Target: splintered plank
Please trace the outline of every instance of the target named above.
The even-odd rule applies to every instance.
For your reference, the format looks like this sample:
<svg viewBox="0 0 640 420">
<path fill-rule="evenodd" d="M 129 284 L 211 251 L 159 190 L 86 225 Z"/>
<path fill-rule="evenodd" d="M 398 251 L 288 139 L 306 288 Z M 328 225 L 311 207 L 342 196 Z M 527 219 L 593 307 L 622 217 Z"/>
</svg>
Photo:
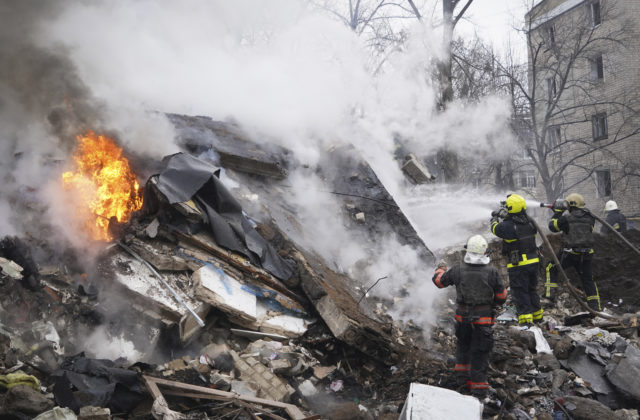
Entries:
<svg viewBox="0 0 640 420">
<path fill-rule="evenodd" d="M 282 409 L 289 415 L 291 420 L 304 420 L 307 418 L 297 406 L 272 400 L 265 399 L 247 396 L 242 396 L 235 393 L 217 390 L 209 388 L 172 381 L 143 375 L 143 380 L 154 400 L 160 398 L 166 402 L 162 393 L 158 386 L 169 388 L 170 392 L 181 391 L 187 391 L 181 395 L 193 398 L 211 399 L 222 401 L 236 401 L 240 402 L 238 405 L 245 407 L 242 403 L 257 404 L 268 407 L 273 407 Z"/>
</svg>

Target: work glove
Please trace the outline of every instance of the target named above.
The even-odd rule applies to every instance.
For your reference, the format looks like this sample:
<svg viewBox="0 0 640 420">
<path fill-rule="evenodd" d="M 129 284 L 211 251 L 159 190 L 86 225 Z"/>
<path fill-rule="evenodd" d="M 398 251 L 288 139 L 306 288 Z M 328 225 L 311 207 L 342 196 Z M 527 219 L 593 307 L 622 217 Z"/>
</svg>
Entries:
<svg viewBox="0 0 640 420">
<path fill-rule="evenodd" d="M 447 269 L 447 265 L 445 261 L 444 260 L 440 260 L 437 266 L 437 269 L 443 269 L 445 272 Z"/>
<path fill-rule="evenodd" d="M 555 213 L 562 213 L 566 210 L 568 209 L 568 202 L 564 199 L 559 199 L 554 202 L 552 209 Z"/>
<path fill-rule="evenodd" d="M 434 274 L 434 278 L 440 277 L 446 272 L 446 268 L 439 268 L 435 270 Z"/>
<path fill-rule="evenodd" d="M 492 211 L 491 216 L 494 218 L 503 218 L 507 217 L 508 213 L 506 209 L 502 208 L 500 208 L 500 209 Z"/>
<path fill-rule="evenodd" d="M 433 277 L 432 276 L 432 281 L 437 287 L 442 288 L 443 286 L 440 282 L 440 280 L 445 272 L 446 272 L 446 268 L 438 267 L 435 271 Z"/>
</svg>

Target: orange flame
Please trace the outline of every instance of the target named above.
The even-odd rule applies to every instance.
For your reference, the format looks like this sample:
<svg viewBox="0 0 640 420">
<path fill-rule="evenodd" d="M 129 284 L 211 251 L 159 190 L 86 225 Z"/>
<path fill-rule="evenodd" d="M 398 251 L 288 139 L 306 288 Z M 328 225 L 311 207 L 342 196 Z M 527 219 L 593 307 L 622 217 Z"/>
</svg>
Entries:
<svg viewBox="0 0 640 420">
<path fill-rule="evenodd" d="M 77 192 L 81 205 L 85 207 L 80 213 L 87 215 L 85 225 L 92 239 L 110 241 L 112 238 L 108 231 L 109 219 L 115 217 L 119 223 L 127 222 L 130 218 L 132 213 L 142 207 L 143 202 L 136 176 L 130 169 L 128 160 L 122 156 L 122 149 L 116 145 L 114 141 L 107 137 L 90 132 L 85 135 L 77 137 L 78 145 L 73 157 L 77 169 L 62 174 L 62 178 L 65 188 L 72 189 Z"/>
</svg>

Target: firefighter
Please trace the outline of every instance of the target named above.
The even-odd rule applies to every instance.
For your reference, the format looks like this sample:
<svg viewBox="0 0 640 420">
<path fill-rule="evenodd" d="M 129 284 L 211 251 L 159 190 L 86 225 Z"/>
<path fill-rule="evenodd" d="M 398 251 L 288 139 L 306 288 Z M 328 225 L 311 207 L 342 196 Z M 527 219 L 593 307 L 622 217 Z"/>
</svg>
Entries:
<svg viewBox="0 0 640 420">
<path fill-rule="evenodd" d="M 615 229 L 617 231 L 621 233 L 627 230 L 627 222 L 626 218 L 620 211 L 616 202 L 612 200 L 608 200 L 605 205 L 605 209 L 606 217 L 605 222 Z M 602 226 L 600 233 L 604 234 L 613 234 L 606 226 Z"/>
<path fill-rule="evenodd" d="M 507 292 L 497 270 L 493 267 L 488 265 L 490 258 L 486 255 L 487 241 L 480 235 L 476 235 L 469 238 L 466 245 L 466 252 L 463 264 L 456 265 L 447 271 L 447 267 L 443 263 L 437 268 L 432 279 L 437 288 L 456 286 L 456 332 L 457 342 L 455 371 L 457 383 L 461 386 L 466 385 L 473 395 L 482 401 L 487 396 L 489 387 L 487 380 L 488 357 L 493 345 L 494 306 L 501 305 L 506 301 Z"/>
<path fill-rule="evenodd" d="M 594 238 L 593 231 L 596 220 L 586 208 L 584 199 L 580 194 L 572 193 L 567 196 L 565 200 L 557 200 L 553 207 L 554 214 L 549 224 L 549 229 L 553 232 L 562 232 L 562 248 L 558 254 L 558 259 L 563 269 L 574 267 L 580 278 L 587 300 L 588 306 L 597 311 L 601 311 L 601 304 L 597 286 L 592 276 L 592 266 Z M 558 268 L 551 264 L 548 268 L 548 276 L 551 284 L 557 285 Z M 550 294 L 554 297 L 555 293 L 552 289 Z M 563 213 L 568 209 L 568 215 Z"/>
<path fill-rule="evenodd" d="M 503 255 L 506 255 L 510 289 L 516 306 L 519 325 L 529 327 L 535 322 L 540 322 L 543 318 L 543 310 L 540 303 L 540 297 L 537 292 L 539 261 L 538 249 L 536 243 L 537 229 L 526 213 L 526 201 L 522 196 L 515 194 L 509 194 L 505 202 L 507 213 L 503 214 L 505 210 L 492 212 L 491 227 L 492 233 L 503 240 Z M 500 221 L 501 216 L 504 220 Z"/>
</svg>

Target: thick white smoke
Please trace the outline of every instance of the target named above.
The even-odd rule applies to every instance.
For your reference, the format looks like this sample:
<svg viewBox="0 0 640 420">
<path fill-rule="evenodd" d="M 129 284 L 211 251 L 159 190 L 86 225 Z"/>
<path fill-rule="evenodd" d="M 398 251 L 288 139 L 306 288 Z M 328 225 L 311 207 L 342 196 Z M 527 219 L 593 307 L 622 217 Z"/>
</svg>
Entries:
<svg viewBox="0 0 640 420">
<path fill-rule="evenodd" d="M 161 113 L 168 112 L 210 116 L 215 119 L 233 118 L 248 130 L 267 134 L 293 150 L 298 160 L 311 166 L 317 162 L 320 152 L 337 143 L 351 142 L 364 156 L 387 187 L 420 229 L 427 245 L 437 250 L 467 237 L 465 226 L 479 220 L 481 206 L 473 207 L 473 192 L 467 192 L 454 215 L 446 205 L 426 206 L 423 214 L 411 214 L 410 205 L 416 194 L 436 194 L 421 190 L 406 190 L 403 175 L 393 157 L 395 136 L 402 136 L 415 154 L 424 155 L 445 145 L 465 156 L 499 155 L 510 140 L 507 127 L 509 110 L 504 100 L 493 97 L 478 105 L 453 105 L 444 113 L 436 109 L 436 88 L 429 82 L 434 63 L 441 55 L 441 35 L 426 22 L 417 22 L 408 27 L 408 40 L 402 49 L 389 54 L 381 72 L 373 74 L 364 42 L 352 30 L 300 0 L 197 0 L 177 2 L 111 0 L 90 2 L 69 1 L 56 4 L 56 12 L 32 19 L 32 46 L 40 52 L 64 56 L 66 67 L 84 89 L 82 103 L 92 112 L 81 113 L 73 127 L 86 127 L 96 120 L 100 126 L 118 133 L 118 140 L 131 151 L 156 157 L 175 151 L 173 131 Z M 18 120 L 19 128 L 5 129 L 4 123 L 29 102 L 19 98 L 0 108 L 0 137 L 28 143 L 32 156 L 13 166 L 12 172 L 21 171 L 19 183 L 38 183 L 60 172 L 60 167 L 43 172 L 37 162 L 56 153 L 68 156 L 68 140 L 52 127 L 50 107 L 65 107 L 64 93 L 51 102 L 45 102 L 41 110 L 28 110 L 24 121 Z M 366 253 L 347 236 L 337 241 L 332 229 L 341 204 L 323 196 L 312 194 L 316 180 L 303 174 L 293 174 L 291 179 L 301 216 L 314 221 L 317 232 L 313 241 L 340 264 L 351 265 Z M 392 238 L 381 244 L 378 262 L 370 270 L 371 279 L 393 272 L 402 274 L 397 282 L 426 277 L 414 256 Z M 421 303 L 428 304 L 436 294 L 425 288 Z M 0 88 L 16 89 L 9 78 L 0 81 Z M 7 191 L 0 188 L 0 200 L 6 199 Z"/>
</svg>

